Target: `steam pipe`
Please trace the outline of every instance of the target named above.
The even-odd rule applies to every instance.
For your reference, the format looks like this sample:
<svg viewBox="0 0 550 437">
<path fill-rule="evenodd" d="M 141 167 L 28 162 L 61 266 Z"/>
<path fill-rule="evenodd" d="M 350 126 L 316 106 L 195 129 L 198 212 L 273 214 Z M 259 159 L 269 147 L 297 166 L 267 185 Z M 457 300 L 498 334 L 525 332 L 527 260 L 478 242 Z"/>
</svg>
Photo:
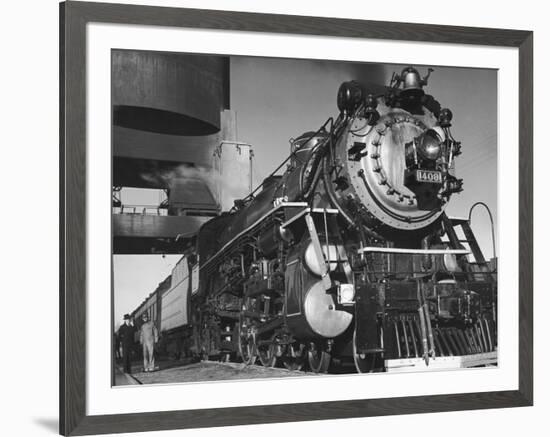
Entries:
<svg viewBox="0 0 550 437">
<path fill-rule="evenodd" d="M 422 250 L 426 251 L 423 256 L 423 258 L 422 262 L 423 266 L 426 271 L 431 269 L 432 265 L 432 262 L 431 255 L 427 252 L 429 248 L 429 243 L 430 237 L 429 235 L 425 237 L 424 237 L 421 242 L 421 246 Z"/>
</svg>

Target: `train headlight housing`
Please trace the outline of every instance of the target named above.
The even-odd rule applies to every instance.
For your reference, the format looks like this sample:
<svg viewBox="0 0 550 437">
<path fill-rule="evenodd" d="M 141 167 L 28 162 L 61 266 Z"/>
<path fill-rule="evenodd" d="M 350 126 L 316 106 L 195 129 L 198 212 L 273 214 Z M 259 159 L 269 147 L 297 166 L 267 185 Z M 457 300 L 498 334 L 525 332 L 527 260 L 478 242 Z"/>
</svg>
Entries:
<svg viewBox="0 0 550 437">
<path fill-rule="evenodd" d="M 418 153 L 422 158 L 434 161 L 440 157 L 442 149 L 441 144 L 442 140 L 438 133 L 434 129 L 429 129 L 417 139 L 417 143 L 416 146 Z"/>
<path fill-rule="evenodd" d="M 353 305 L 355 302 L 354 297 L 355 299 L 355 288 L 353 284 L 344 283 L 346 284 L 339 284 L 337 288 L 337 300 L 339 304 L 344 305 Z"/>
</svg>

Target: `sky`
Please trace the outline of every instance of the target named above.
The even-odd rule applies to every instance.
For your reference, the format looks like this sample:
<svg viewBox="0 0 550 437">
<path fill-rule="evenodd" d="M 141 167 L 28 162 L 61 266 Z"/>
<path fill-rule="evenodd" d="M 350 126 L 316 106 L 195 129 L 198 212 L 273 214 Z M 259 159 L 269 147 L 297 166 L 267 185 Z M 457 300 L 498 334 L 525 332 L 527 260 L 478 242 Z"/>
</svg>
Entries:
<svg viewBox="0 0 550 437">
<path fill-rule="evenodd" d="M 336 96 L 339 85 L 347 80 L 388 84 L 393 71 L 400 72 L 404 66 L 364 64 L 321 61 L 242 57 L 232 57 L 230 72 L 231 109 L 237 112 L 237 139 L 253 145 L 255 186 L 289 155 L 289 140 L 307 131 L 316 130 L 328 117 L 337 115 Z M 451 109 L 454 114 L 452 132 L 455 139 L 462 142 L 462 155 L 456 159 L 456 176 L 464 179 L 463 192 L 453 197 L 446 211 L 449 216 L 467 217 L 471 205 L 479 201 L 485 202 L 491 210 L 498 231 L 497 196 L 497 70 L 440 67 L 432 65 L 434 69 L 424 90 L 435 97 L 443 106 Z M 180 256 L 140 255 L 114 256 L 115 310 L 115 323 L 121 320 L 123 314 L 136 308 L 170 272 Z M 485 212 L 479 209 L 472 216 L 472 228 L 487 259 L 492 257 L 492 246 L 489 220 Z M 158 193 L 134 194 L 125 203 L 149 204 L 158 202 Z M 423 76 L 428 66 L 415 66 Z"/>
<path fill-rule="evenodd" d="M 379 66 L 319 61 L 240 57 L 234 57 L 231 61 L 231 108 L 237 112 L 237 124 L 239 140 L 253 144 L 257 182 L 289 155 L 289 139 L 307 131 L 316 130 L 328 117 L 337 115 L 336 96 L 339 85 L 344 81 L 354 79 L 363 82 L 376 82 L 387 85 L 393 72 L 400 72 L 406 66 L 386 64 Z M 456 176 L 464 179 L 464 192 L 453 196 L 447 210 L 448 216 L 467 217 L 471 205 L 478 201 L 484 201 L 492 211 L 496 226 L 498 226 L 497 207 L 497 70 L 430 66 L 434 69 L 424 90 L 435 97 L 442 106 L 451 109 L 454 115 L 451 130 L 455 139 L 462 142 L 462 155 L 456 159 Z M 488 217 L 484 211 L 476 209 L 472 218 L 472 228 L 487 259 L 492 256 L 492 243 Z M 423 77 L 429 66 L 415 66 Z"/>
<path fill-rule="evenodd" d="M 113 259 L 115 300 L 114 305 L 114 319 L 115 331 L 122 322 L 124 314 L 132 312 L 149 294 L 155 290 L 159 283 L 169 275 L 177 262 L 181 257 L 181 255 L 114 255 Z"/>
</svg>

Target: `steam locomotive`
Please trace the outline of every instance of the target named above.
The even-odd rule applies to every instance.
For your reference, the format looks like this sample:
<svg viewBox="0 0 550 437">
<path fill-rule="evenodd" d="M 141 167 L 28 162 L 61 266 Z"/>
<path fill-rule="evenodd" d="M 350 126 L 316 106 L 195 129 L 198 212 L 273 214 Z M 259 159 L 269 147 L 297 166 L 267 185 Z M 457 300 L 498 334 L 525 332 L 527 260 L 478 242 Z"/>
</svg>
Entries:
<svg viewBox="0 0 550 437">
<path fill-rule="evenodd" d="M 444 213 L 452 197 L 462 191 L 462 180 L 455 176 L 455 159 L 461 155 L 461 143 L 450 133 L 453 114 L 425 92 L 431 70 L 423 78 L 413 66 L 394 74 L 388 86 L 370 86 L 351 81 L 341 84 L 337 95 L 338 117 L 328 119 L 317 131 L 305 133 L 291 141 L 291 155 L 246 198 L 235 202 L 234 208 L 202 225 L 195 244 L 188 248 L 172 274 L 172 285 L 158 295 L 163 317 L 181 318 L 165 332 L 178 332 L 189 341 L 185 351 L 205 358 L 215 356 L 226 359 L 323 373 L 348 366 L 358 372 L 422 370 L 490 365 L 497 363 L 497 268 L 484 258 L 467 219 L 451 218 Z M 286 165 L 283 175 L 275 174 Z"/>
</svg>

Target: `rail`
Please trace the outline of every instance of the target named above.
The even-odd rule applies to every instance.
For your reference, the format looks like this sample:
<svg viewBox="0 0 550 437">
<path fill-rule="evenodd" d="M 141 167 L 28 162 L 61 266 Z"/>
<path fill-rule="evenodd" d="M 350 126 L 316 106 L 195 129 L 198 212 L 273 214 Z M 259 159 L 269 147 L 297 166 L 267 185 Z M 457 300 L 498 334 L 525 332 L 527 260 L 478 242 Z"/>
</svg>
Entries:
<svg viewBox="0 0 550 437">
<path fill-rule="evenodd" d="M 419 249 L 397 248 L 375 247 L 365 247 L 358 250 L 357 253 L 370 253 L 374 252 L 378 253 L 399 254 L 410 254 L 429 255 L 448 254 L 461 255 L 465 255 L 470 254 L 470 251 L 461 249 Z"/>
<path fill-rule="evenodd" d="M 468 219 L 468 223 L 471 227 L 471 222 L 472 214 L 473 210 L 478 206 L 480 206 L 484 207 L 488 214 L 490 221 L 491 226 L 492 244 L 493 254 L 493 258 L 496 258 L 496 245 L 495 238 L 494 223 L 492 214 L 490 209 L 486 203 L 480 201 L 473 204 L 470 209 Z"/>
<path fill-rule="evenodd" d="M 149 205 L 120 205 L 122 206 L 113 207 L 112 209 L 114 214 L 142 215 L 152 215 L 163 216 L 168 215 L 166 207 Z"/>
</svg>

